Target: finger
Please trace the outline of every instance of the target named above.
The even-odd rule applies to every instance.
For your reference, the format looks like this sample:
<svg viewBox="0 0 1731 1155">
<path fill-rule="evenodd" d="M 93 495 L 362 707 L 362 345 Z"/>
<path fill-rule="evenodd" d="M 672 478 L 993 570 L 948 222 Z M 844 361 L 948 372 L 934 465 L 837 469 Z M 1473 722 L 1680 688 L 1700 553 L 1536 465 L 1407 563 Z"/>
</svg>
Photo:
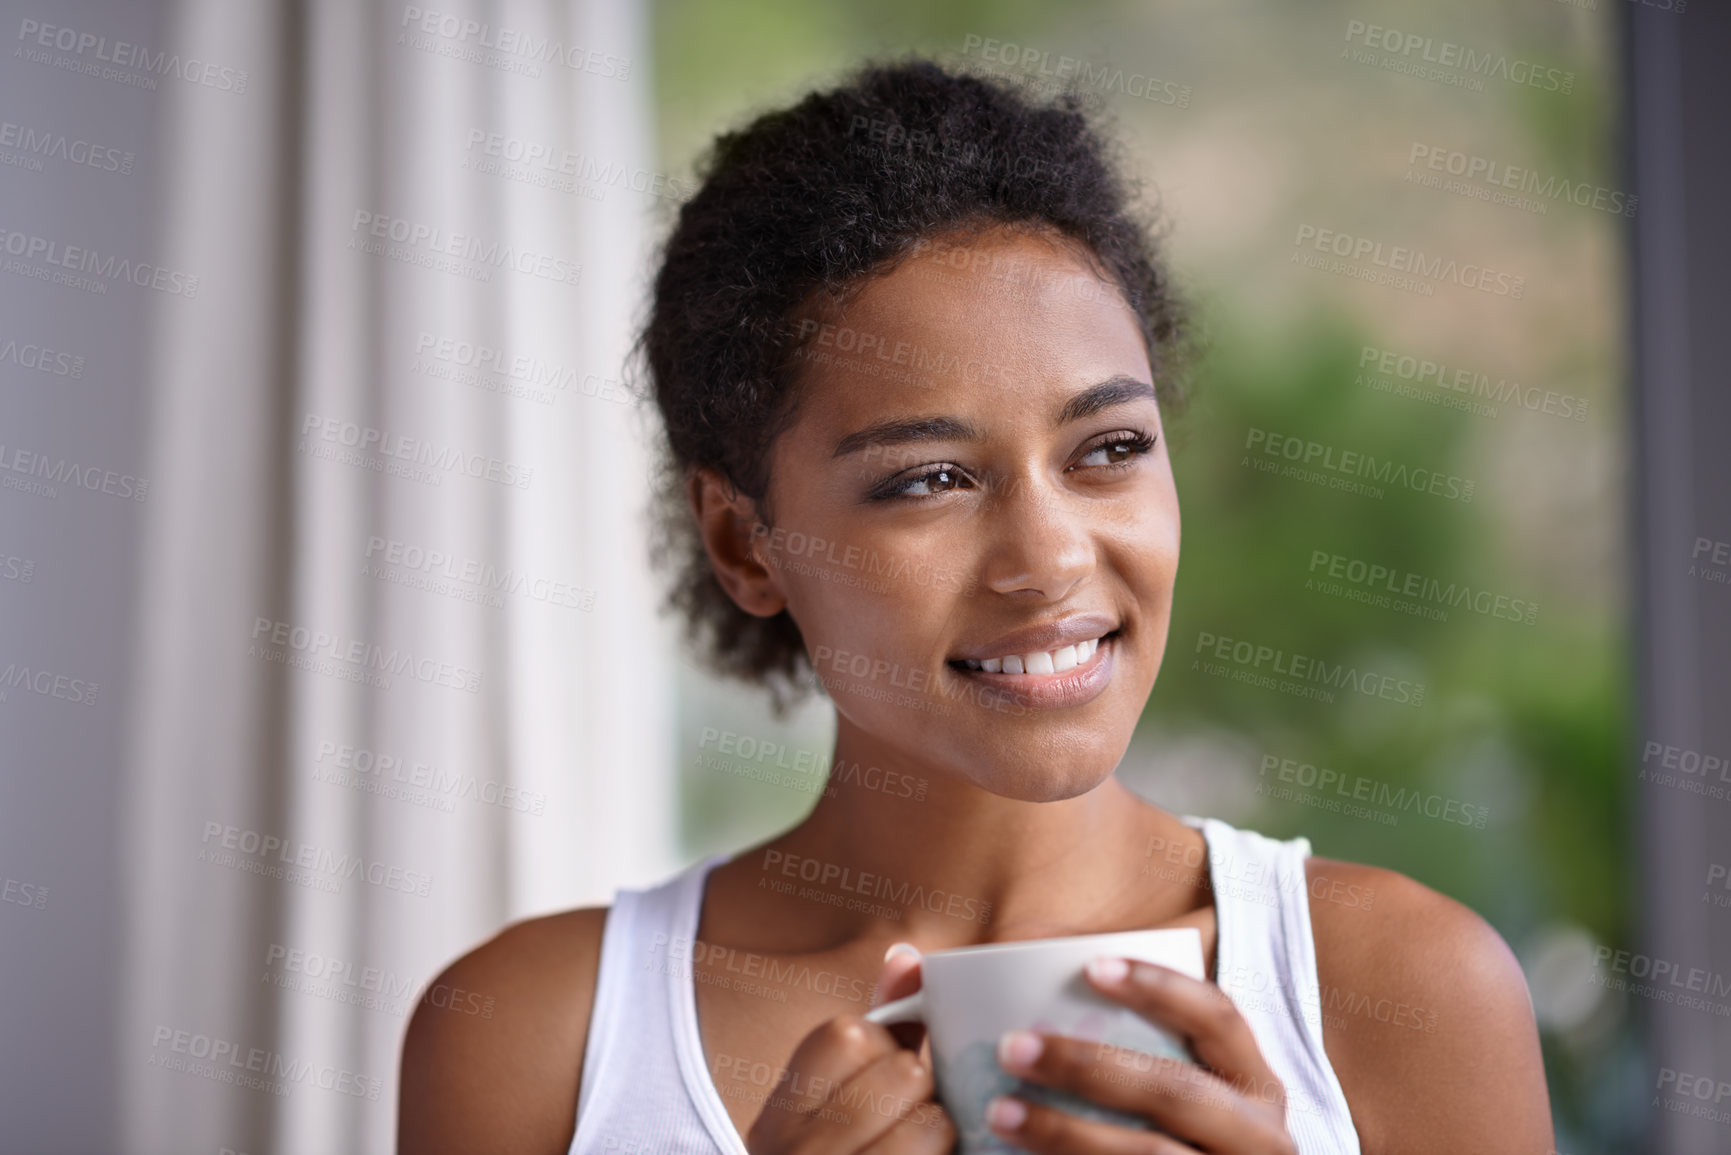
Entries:
<svg viewBox="0 0 1731 1155">
<path fill-rule="evenodd" d="M 1166 1132 L 1209 1150 L 1265 1150 L 1285 1132 L 1280 1108 L 1241 1095 L 1232 1085 L 1198 1065 L 1104 1043 L 1063 1036 L 1013 1030 L 1000 1041 L 998 1062 L 1006 1071 L 1028 1082 L 1069 1092 L 1095 1104 L 1153 1121 Z"/>
<path fill-rule="evenodd" d="M 877 1006 L 912 994 L 921 989 L 920 953 L 911 943 L 894 943 L 886 953 L 874 991 L 872 1005 Z M 888 1029 L 897 1042 L 903 1047 L 922 1051 L 922 1059 L 930 1063 L 929 1048 L 925 1046 L 926 1032 L 923 1024 L 911 1022 L 889 1025 Z"/>
<path fill-rule="evenodd" d="M 1091 964 L 1086 970 L 1090 982 L 1100 992 L 1186 1039 L 1198 1062 L 1255 1096 L 1264 1099 L 1271 1088 L 1281 1085 L 1260 1050 L 1247 1021 L 1225 993 L 1215 984 L 1198 980 L 1174 970 L 1138 960 L 1119 960 L 1129 965 L 1120 978 L 1112 978 L 1113 970 Z"/>
<path fill-rule="evenodd" d="M 837 1086 L 875 1061 L 887 1055 L 900 1054 L 902 1050 L 886 1028 L 856 1015 L 839 1015 L 819 1025 L 804 1037 L 788 1060 L 785 1069 L 777 1073 L 770 1100 L 776 1107 L 775 1116 L 799 1116 L 819 1106 Z M 767 1103 L 760 1122 L 773 1114 Z M 752 1080 L 755 1086 L 762 1086 L 762 1079 Z M 726 1073 L 721 1071 L 717 1078 L 718 1085 Z"/>
<path fill-rule="evenodd" d="M 892 945 L 886 953 L 878 978 L 872 1005 L 877 1006 L 915 993 L 921 988 L 920 968 L 921 954 L 912 944 L 899 942 Z"/>
<path fill-rule="evenodd" d="M 1199 1155 L 1198 1149 L 1170 1136 L 1087 1120 L 1059 1109 L 1009 1096 L 999 1096 L 988 1105 L 987 1122 L 993 1132 L 1022 1149 L 1042 1155 Z"/>
<path fill-rule="evenodd" d="M 935 1102 L 926 1105 L 930 1110 L 910 1112 L 860 1151 L 857 1155 L 950 1155 L 959 1141 L 959 1134 L 950 1116 Z"/>
<path fill-rule="evenodd" d="M 919 1129 L 940 1130 L 939 1107 L 932 1099 L 934 1083 L 931 1068 L 920 1061 L 914 1052 L 899 1049 L 881 1056 L 839 1085 L 833 1086 L 825 1099 L 786 1129 L 800 1150 L 855 1151 L 874 1142 L 904 1120 Z"/>
</svg>

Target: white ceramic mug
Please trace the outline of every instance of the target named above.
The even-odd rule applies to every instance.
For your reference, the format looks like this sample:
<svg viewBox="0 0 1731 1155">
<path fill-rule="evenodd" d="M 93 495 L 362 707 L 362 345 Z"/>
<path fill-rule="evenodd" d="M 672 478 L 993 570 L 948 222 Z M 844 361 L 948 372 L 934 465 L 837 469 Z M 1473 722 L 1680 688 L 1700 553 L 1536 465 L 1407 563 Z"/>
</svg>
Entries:
<svg viewBox="0 0 1731 1155">
<path fill-rule="evenodd" d="M 935 952 L 921 956 L 921 991 L 868 1011 L 864 1017 L 880 1024 L 919 1021 L 926 1025 L 932 1049 L 937 1097 L 958 1128 L 962 1155 L 1019 1152 L 992 1133 L 984 1120 L 987 1104 L 998 1094 L 1012 1094 L 1087 1118 L 1145 1130 L 1153 1129 L 1149 1122 L 1009 1074 L 997 1064 L 998 1038 L 1012 1028 L 1072 1036 L 1163 1057 L 1192 1061 L 1180 1040 L 1094 990 L 1083 972 L 1088 960 L 1104 954 L 1160 964 L 1199 979 L 1205 979 L 1200 934 L 1195 928 L 1171 928 L 997 943 Z"/>
</svg>

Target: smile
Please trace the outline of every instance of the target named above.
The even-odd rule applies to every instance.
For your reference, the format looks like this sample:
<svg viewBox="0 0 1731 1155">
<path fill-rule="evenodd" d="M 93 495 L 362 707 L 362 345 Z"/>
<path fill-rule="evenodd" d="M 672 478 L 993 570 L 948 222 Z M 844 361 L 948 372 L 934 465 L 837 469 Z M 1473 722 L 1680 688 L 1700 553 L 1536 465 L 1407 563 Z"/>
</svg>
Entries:
<svg viewBox="0 0 1731 1155">
<path fill-rule="evenodd" d="M 1064 673 L 1087 663 L 1096 651 L 1104 635 L 1053 650 L 1004 655 L 980 660 L 959 659 L 953 664 L 963 669 L 993 673 L 1043 675 L 1055 675 Z"/>
<path fill-rule="evenodd" d="M 983 701 L 1001 701 L 1018 707 L 1017 712 L 1082 707 L 1102 695 L 1113 680 L 1121 629 L 1116 629 L 1052 650 L 1005 654 L 986 658 L 956 658 L 946 663 L 955 677 L 981 684 Z"/>
</svg>

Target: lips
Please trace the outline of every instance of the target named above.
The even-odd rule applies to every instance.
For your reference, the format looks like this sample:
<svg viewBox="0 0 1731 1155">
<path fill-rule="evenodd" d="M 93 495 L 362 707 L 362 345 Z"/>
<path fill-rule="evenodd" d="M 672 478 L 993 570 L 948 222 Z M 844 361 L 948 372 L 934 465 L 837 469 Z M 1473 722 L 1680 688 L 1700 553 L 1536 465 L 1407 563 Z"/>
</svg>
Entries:
<svg viewBox="0 0 1731 1155">
<path fill-rule="evenodd" d="M 1121 622 L 1107 613 L 1076 613 L 1065 618 L 1027 626 L 968 649 L 948 661 L 951 669 L 963 674 L 1005 684 L 1012 681 L 1017 687 L 1054 686 L 1095 671 L 1110 655 L 1095 659 L 1104 644 L 1119 635 Z"/>
<path fill-rule="evenodd" d="M 1017 632 L 964 658 L 949 658 L 951 675 L 980 687 L 980 702 L 1013 707 L 1012 713 L 1084 706 L 1105 693 L 1113 678 L 1122 631 L 1109 619 L 1095 616 Z M 1029 646 L 1026 637 L 1074 636 L 1080 631 L 1078 639 L 1042 649 L 1011 649 L 1011 646 Z"/>
<path fill-rule="evenodd" d="M 1049 674 L 1062 672 L 1086 661 L 1101 640 L 1117 632 L 1120 624 L 1114 617 L 1103 613 L 1084 613 L 1022 628 L 952 655 L 948 662 L 955 668 L 989 672 Z"/>
</svg>

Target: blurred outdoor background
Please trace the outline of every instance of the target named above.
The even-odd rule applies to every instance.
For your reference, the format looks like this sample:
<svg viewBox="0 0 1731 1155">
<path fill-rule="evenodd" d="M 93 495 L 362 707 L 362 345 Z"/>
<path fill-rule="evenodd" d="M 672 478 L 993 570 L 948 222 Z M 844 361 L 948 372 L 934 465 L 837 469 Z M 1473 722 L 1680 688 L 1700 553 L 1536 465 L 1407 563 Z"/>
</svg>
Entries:
<svg viewBox="0 0 1731 1155">
<path fill-rule="evenodd" d="M 1167 659 L 1120 776 L 1139 793 L 1177 813 L 1209 814 L 1280 837 L 1307 834 L 1318 854 L 1399 869 L 1481 912 L 1520 955 L 1539 1013 L 1561 1152 L 1636 1152 L 1648 1096 L 1633 1001 L 1595 982 L 1594 945 L 1629 940 L 1635 888 L 1625 762 L 1630 738 L 1623 214 L 1631 210 L 1619 173 L 1618 63 L 1612 7 L 1471 0 L 1460 4 L 1203 2 L 737 3 L 661 0 L 653 17 L 655 106 L 661 164 L 683 177 L 714 134 L 838 76 L 864 58 L 915 52 L 1009 75 L 1037 77 L 1067 55 L 1103 74 L 1100 108 L 1170 225 L 1168 254 L 1206 332 L 1189 411 L 1168 423 L 1184 521 L 1183 550 Z M 749 777 L 753 760 L 720 753 L 706 726 L 826 756 L 834 720 L 826 701 L 779 725 L 756 694 L 715 684 L 686 666 L 680 686 L 682 838 L 688 854 L 733 849 L 798 819 L 811 796 Z M 1332 703 L 1299 697 L 1193 667 L 1203 632 L 1398 676 L 1425 688 L 1419 706 L 1337 690 Z M 1251 429 L 1383 456 L 1473 483 L 1470 502 L 1389 485 L 1380 498 L 1259 471 L 1246 463 Z M 1317 251 L 1309 225 L 1506 273 L 1496 293 L 1437 278 L 1417 289 L 1356 279 L 1295 261 Z M 1348 28 L 1357 20 L 1556 70 L 1553 91 L 1492 76 L 1464 86 L 1397 72 Z M 1399 599 L 1366 576 L 1373 565 L 1432 594 Z M 1348 596 L 1382 591 L 1383 605 Z"/>
</svg>

